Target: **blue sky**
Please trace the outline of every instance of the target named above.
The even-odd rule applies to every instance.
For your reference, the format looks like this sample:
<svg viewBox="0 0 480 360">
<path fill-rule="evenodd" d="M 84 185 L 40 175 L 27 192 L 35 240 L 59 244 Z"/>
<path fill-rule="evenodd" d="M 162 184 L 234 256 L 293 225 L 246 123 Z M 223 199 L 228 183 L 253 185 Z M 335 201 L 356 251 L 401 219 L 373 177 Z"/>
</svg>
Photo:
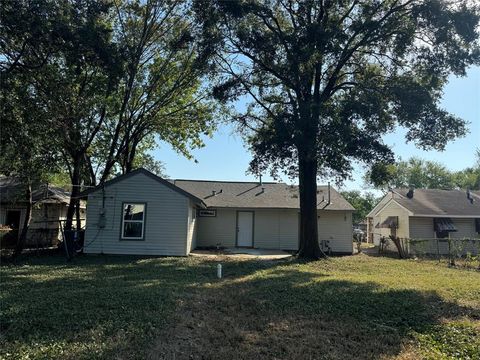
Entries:
<svg viewBox="0 0 480 360">
<path fill-rule="evenodd" d="M 393 147 L 396 156 L 405 159 L 415 156 L 426 159 L 440 162 L 452 170 L 459 170 L 472 165 L 475 160 L 475 149 L 480 147 L 480 67 L 475 67 L 468 71 L 467 77 L 461 78 L 451 77 L 449 84 L 445 87 L 442 105 L 446 110 L 468 121 L 470 133 L 465 137 L 449 143 L 444 152 L 430 151 L 423 151 L 417 148 L 412 143 L 406 144 L 404 137 L 405 131 L 401 129 L 384 136 L 385 142 Z M 172 150 L 168 144 L 160 142 L 158 149 L 153 152 L 155 158 L 164 163 L 167 176 L 171 178 L 180 178 L 214 180 L 231 180 L 244 181 L 255 180 L 254 176 L 246 173 L 251 156 L 240 137 L 233 130 L 232 126 L 222 125 L 211 139 L 205 138 L 205 148 L 192 151 L 198 163 L 186 159 Z M 352 179 L 345 182 L 342 188 L 347 190 L 356 189 L 367 189 L 362 179 L 364 172 L 361 166 L 357 166 L 352 175 Z M 269 176 L 264 175 L 264 181 L 272 180 Z M 297 181 L 284 178 L 284 181 L 291 183 Z"/>
</svg>

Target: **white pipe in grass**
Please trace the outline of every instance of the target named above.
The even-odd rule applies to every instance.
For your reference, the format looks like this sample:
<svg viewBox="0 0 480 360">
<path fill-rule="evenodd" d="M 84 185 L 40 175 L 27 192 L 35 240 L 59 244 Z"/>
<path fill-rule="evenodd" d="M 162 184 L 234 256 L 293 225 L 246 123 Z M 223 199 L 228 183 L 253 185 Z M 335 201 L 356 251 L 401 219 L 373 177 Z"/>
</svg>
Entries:
<svg viewBox="0 0 480 360">
<path fill-rule="evenodd" d="M 223 265 L 219 264 L 217 266 L 217 278 L 221 279 L 222 277 L 222 266 Z"/>
</svg>

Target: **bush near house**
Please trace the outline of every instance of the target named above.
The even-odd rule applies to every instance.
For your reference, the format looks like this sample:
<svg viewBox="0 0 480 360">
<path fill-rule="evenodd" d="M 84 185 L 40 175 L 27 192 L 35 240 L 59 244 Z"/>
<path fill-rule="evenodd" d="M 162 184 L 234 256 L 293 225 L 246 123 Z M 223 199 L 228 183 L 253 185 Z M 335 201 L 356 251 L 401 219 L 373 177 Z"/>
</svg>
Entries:
<svg viewBox="0 0 480 360">
<path fill-rule="evenodd" d="M 209 359 L 296 359 L 313 358 L 346 359 L 382 358 L 387 359 L 479 359 L 480 352 L 480 272 L 457 269 L 450 269 L 433 261 L 399 260 L 363 254 L 308 263 L 293 261 L 235 261 L 219 258 L 208 260 L 195 257 L 185 258 L 150 258 L 103 256 L 82 256 L 67 264 L 61 256 L 32 257 L 15 266 L 1 266 L 0 358 L 9 359 L 29 358 L 88 359 L 112 358 Z M 219 259 L 223 263 L 224 279 L 216 279 L 216 266 Z"/>
</svg>

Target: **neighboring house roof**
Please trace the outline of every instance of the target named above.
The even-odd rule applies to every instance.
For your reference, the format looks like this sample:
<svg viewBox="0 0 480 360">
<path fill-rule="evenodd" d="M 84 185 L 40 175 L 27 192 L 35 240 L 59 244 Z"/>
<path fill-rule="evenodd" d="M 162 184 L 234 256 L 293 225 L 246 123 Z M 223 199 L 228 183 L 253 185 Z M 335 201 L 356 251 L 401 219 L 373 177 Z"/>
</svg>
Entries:
<svg viewBox="0 0 480 360">
<path fill-rule="evenodd" d="M 205 204 L 209 207 L 244 208 L 278 208 L 299 209 L 299 195 L 298 186 L 279 183 L 265 182 L 261 184 L 257 182 L 205 181 L 201 180 L 174 180 L 174 184 L 179 187 L 203 200 Z M 343 210 L 354 211 L 353 206 L 344 199 L 335 189 L 331 188 L 330 195 L 330 204 L 328 204 L 328 186 L 319 186 L 317 191 L 318 209 L 333 210 Z"/>
<path fill-rule="evenodd" d="M 480 197 L 478 192 L 472 192 L 473 203 L 468 199 L 466 191 L 460 190 L 423 189 L 415 189 L 412 198 L 407 197 L 408 189 L 394 189 L 385 196 L 394 201 L 405 208 L 413 214 L 410 216 L 453 216 L 480 217 Z M 383 207 L 374 212 L 379 213 Z M 374 216 L 371 212 L 368 216 Z"/>
<path fill-rule="evenodd" d="M 0 197 L 1 203 L 14 203 L 25 202 L 25 190 L 19 179 L 12 177 L 0 177 Z M 32 191 L 32 200 L 35 204 L 39 202 L 46 203 L 59 203 L 68 204 L 70 200 L 70 192 L 66 191 L 61 188 L 53 186 L 41 186 L 41 187 Z"/>
<path fill-rule="evenodd" d="M 0 203 L 8 203 L 22 201 L 24 196 L 23 193 L 24 192 L 21 183 L 15 178 L 9 177 L 5 177 L 1 176 L 0 179 Z"/>
<path fill-rule="evenodd" d="M 63 189 L 58 187 L 48 186 L 48 188 L 44 186 L 44 187 L 38 189 L 32 192 L 32 198 L 33 202 L 61 203 L 68 204 L 70 201 L 70 192 L 66 191 Z"/>
<path fill-rule="evenodd" d="M 80 195 L 81 197 L 85 197 L 89 194 L 96 191 L 101 189 L 103 187 L 107 187 L 131 177 L 139 174 L 143 174 L 177 192 L 189 198 L 197 204 L 203 207 L 206 207 L 204 202 L 199 198 L 193 194 L 188 192 L 181 188 L 177 186 L 172 182 L 168 180 L 162 178 L 158 176 L 143 168 L 139 168 L 129 173 L 118 176 L 104 183 L 84 191 Z"/>
</svg>

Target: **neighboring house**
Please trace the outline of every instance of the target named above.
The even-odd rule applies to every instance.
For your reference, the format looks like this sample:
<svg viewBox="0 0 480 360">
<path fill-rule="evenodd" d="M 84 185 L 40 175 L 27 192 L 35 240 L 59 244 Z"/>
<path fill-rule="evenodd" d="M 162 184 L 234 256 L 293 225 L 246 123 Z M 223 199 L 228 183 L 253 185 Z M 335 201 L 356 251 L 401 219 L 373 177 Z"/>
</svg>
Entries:
<svg viewBox="0 0 480 360">
<path fill-rule="evenodd" d="M 60 223 L 66 219 L 66 214 L 70 198 L 70 193 L 58 187 L 47 186 L 43 186 L 32 191 L 32 200 L 33 204 L 30 225 L 27 234 L 25 247 L 40 247 L 53 246 L 63 239 L 60 228 Z M 27 203 L 24 198 L 24 189 L 18 180 L 12 178 L 0 177 L 0 222 L 3 234 L 7 231 L 11 232 L 8 237 L 11 242 L 15 242 L 22 230 L 25 218 Z M 81 219 L 85 220 L 85 205 L 83 201 L 81 205 L 80 215 Z"/>
<path fill-rule="evenodd" d="M 120 176 L 84 193 L 87 197 L 87 221 L 84 252 L 90 253 L 168 255 L 186 256 L 197 247 L 243 247 L 273 249 L 298 250 L 299 241 L 299 200 L 298 187 L 280 183 L 230 182 L 186 180 L 167 181 L 143 169 L 138 169 L 128 174 Z M 352 217 L 353 207 L 334 189 L 330 189 L 330 203 L 328 187 L 318 187 L 318 209 L 319 241 L 323 248 L 334 253 L 352 254 Z"/>
<path fill-rule="evenodd" d="M 448 252 L 448 238 L 463 239 L 480 239 L 480 193 L 457 190 L 422 189 L 396 189 L 388 192 L 384 197 L 367 216 L 368 231 L 368 240 L 379 246 L 380 238 L 395 235 L 400 238 L 418 240 L 433 239 L 431 240 L 442 239 L 437 247 L 430 249 L 431 253 L 438 251 L 442 253 Z M 432 241 L 431 246 L 438 242 Z"/>
</svg>

